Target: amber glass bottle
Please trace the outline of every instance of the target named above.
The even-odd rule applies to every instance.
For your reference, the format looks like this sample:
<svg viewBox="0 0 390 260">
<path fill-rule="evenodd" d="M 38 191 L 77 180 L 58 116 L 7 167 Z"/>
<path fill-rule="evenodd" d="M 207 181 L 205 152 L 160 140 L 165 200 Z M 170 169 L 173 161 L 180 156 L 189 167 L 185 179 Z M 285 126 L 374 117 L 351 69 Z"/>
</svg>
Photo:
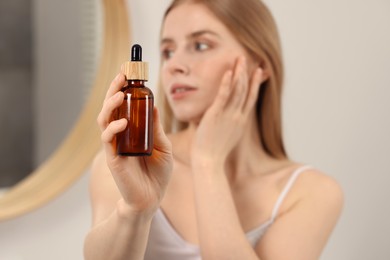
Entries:
<svg viewBox="0 0 390 260">
<path fill-rule="evenodd" d="M 132 46 L 131 57 L 131 61 L 125 63 L 122 67 L 122 72 L 125 74 L 128 85 L 121 89 L 125 95 L 124 100 L 117 112 L 117 119 L 126 118 L 128 122 L 126 129 L 122 132 L 117 134 L 116 140 L 117 154 L 124 156 L 148 156 L 152 154 L 153 146 L 153 115 L 154 99 L 152 91 L 144 85 L 148 78 L 148 65 L 146 62 L 142 62 L 142 50 L 141 46 L 136 44 Z"/>
</svg>

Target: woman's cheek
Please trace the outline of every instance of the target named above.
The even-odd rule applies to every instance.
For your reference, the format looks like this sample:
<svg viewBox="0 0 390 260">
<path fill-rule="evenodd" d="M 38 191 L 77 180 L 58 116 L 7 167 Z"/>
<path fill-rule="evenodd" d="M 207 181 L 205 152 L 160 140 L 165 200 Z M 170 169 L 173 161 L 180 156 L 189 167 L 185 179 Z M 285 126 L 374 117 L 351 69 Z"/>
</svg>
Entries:
<svg viewBox="0 0 390 260">
<path fill-rule="evenodd" d="M 167 98 L 169 94 L 170 89 L 169 91 L 169 86 L 168 81 L 169 83 L 169 79 L 165 70 L 162 68 L 160 71 L 161 78 L 160 82 L 162 89 L 161 89 L 164 93 L 164 94 Z"/>
<path fill-rule="evenodd" d="M 218 65 L 215 67 L 220 69 L 214 73 L 215 76 L 214 81 L 216 85 L 216 86 L 220 87 L 222 82 L 222 80 L 224 76 L 229 70 L 234 71 L 234 62 L 230 61 L 227 61 L 222 64 Z"/>
</svg>

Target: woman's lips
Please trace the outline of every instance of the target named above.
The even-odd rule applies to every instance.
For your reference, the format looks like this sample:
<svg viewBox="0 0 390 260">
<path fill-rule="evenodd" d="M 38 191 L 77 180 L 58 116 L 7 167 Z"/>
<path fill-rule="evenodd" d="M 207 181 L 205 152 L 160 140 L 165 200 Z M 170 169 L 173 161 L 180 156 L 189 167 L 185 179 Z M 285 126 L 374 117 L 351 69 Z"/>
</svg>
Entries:
<svg viewBox="0 0 390 260">
<path fill-rule="evenodd" d="M 171 88 L 171 95 L 173 100 L 179 100 L 184 98 L 191 94 L 195 91 L 198 90 L 194 87 L 189 85 L 181 84 L 174 84 Z"/>
</svg>

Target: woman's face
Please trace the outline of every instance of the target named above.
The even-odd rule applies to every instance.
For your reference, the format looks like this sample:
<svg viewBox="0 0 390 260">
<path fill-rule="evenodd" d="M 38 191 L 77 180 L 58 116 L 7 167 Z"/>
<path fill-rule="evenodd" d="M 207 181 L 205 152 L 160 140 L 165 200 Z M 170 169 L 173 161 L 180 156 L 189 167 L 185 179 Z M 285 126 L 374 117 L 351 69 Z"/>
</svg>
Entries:
<svg viewBox="0 0 390 260">
<path fill-rule="evenodd" d="M 176 118 L 185 122 L 199 122 L 205 112 L 210 106 L 216 97 L 223 74 L 228 70 L 233 68 L 238 57 L 245 55 L 252 64 L 248 64 L 248 68 L 254 67 L 254 63 L 247 54 L 245 50 L 224 25 L 204 6 L 200 4 L 187 3 L 178 6 L 169 12 L 165 20 L 162 30 L 161 48 L 162 58 L 162 66 L 161 70 L 163 89 Z"/>
</svg>

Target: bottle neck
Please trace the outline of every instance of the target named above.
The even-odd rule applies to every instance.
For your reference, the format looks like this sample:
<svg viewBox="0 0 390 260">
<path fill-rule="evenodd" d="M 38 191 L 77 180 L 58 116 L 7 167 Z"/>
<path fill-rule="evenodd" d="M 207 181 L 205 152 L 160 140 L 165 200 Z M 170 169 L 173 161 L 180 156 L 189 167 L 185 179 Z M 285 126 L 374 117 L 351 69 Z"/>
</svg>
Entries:
<svg viewBox="0 0 390 260">
<path fill-rule="evenodd" d="M 137 87 L 142 88 L 140 87 L 145 87 L 145 85 L 144 85 L 146 81 L 144 80 L 127 80 L 128 86 L 129 87 Z"/>
</svg>

